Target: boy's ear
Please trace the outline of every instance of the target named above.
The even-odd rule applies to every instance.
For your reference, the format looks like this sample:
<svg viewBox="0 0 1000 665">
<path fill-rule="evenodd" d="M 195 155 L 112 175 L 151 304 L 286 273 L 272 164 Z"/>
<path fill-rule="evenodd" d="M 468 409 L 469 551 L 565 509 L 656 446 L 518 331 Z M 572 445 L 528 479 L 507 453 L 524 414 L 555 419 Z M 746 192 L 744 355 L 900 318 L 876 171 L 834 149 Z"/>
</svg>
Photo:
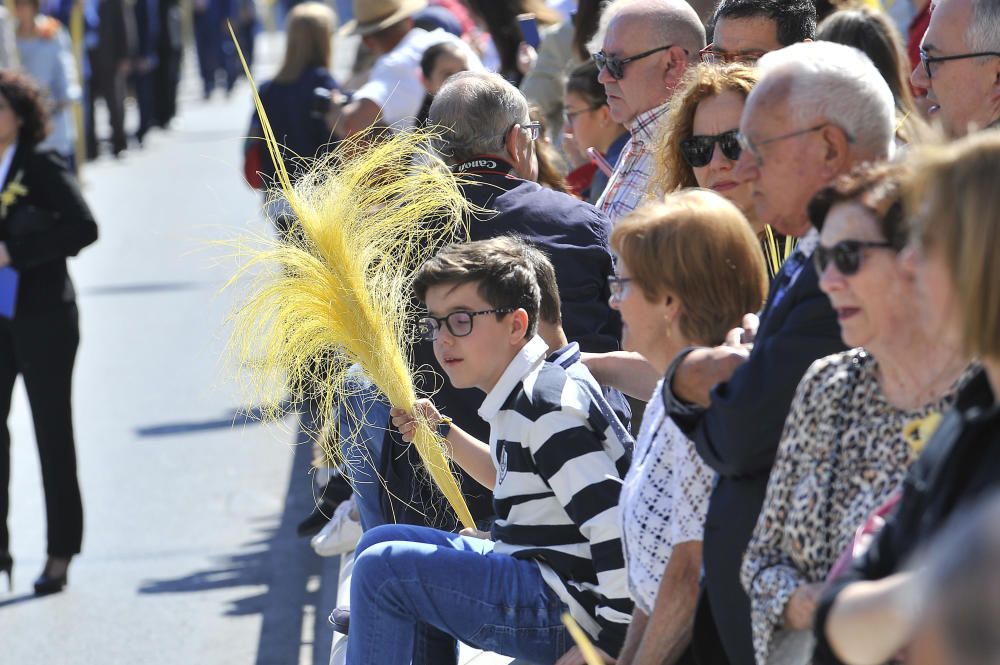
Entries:
<svg viewBox="0 0 1000 665">
<path fill-rule="evenodd" d="M 527 311 L 522 308 L 517 308 L 511 315 L 510 321 L 511 343 L 515 344 L 527 338 L 528 326 L 529 321 Z"/>
</svg>

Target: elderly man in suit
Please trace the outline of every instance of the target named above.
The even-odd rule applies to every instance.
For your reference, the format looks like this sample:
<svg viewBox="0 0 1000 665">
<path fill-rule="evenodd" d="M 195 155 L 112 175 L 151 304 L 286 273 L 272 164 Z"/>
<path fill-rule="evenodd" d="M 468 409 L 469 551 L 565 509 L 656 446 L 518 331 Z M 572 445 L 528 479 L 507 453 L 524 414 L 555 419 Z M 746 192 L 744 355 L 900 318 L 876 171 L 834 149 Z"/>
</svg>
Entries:
<svg viewBox="0 0 1000 665">
<path fill-rule="evenodd" d="M 836 314 L 818 285 L 818 276 L 809 258 L 818 241 L 818 234 L 809 227 L 806 204 L 819 189 L 861 162 L 888 159 L 893 145 L 894 113 L 891 92 L 868 58 L 853 48 L 824 42 L 797 44 L 764 56 L 760 61 L 762 80 L 749 96 L 740 124 L 743 153 L 735 171 L 738 178 L 752 182 L 757 216 L 781 233 L 799 238 L 798 247 L 776 276 L 758 327 L 754 316 L 747 319 L 744 341 L 754 338 L 751 351 L 741 345 L 697 349 L 677 358 L 665 380 L 671 413 L 696 444 L 697 451 L 720 476 L 711 497 L 704 538 L 705 587 L 695 624 L 695 650 L 702 651 L 720 643 L 725 653 L 699 657 L 699 662 L 729 662 L 740 665 L 754 665 L 749 602 L 739 581 L 741 560 L 759 515 L 786 416 L 798 382 L 813 360 L 843 350 Z"/>
</svg>

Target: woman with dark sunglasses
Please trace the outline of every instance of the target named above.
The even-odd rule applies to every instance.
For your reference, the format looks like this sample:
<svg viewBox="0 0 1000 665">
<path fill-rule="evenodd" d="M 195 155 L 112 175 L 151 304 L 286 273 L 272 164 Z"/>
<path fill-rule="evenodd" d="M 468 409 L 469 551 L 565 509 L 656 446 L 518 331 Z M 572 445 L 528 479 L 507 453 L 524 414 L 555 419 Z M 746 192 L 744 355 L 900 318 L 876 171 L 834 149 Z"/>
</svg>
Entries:
<svg viewBox="0 0 1000 665">
<path fill-rule="evenodd" d="M 821 231 L 820 243 L 814 253 L 821 289 L 828 295 L 840 321 L 843 341 L 854 349 L 816 361 L 798 386 L 769 482 L 764 507 L 744 558 L 741 578 L 751 600 L 753 636 L 757 662 L 809 663 L 812 651 L 811 628 L 819 593 L 830 570 L 867 516 L 896 492 L 908 468 L 915 461 L 940 414 L 953 403 L 959 387 L 971 374 L 968 357 L 956 342 L 914 319 L 913 304 L 917 299 L 914 276 L 898 255 L 907 241 L 900 181 L 901 166 L 865 166 L 818 193 L 809 206 L 810 221 Z"/>
<path fill-rule="evenodd" d="M 742 151 L 737 137 L 740 117 L 748 94 L 757 83 L 758 75 L 756 69 L 744 64 L 717 65 L 703 64 L 693 69 L 672 99 L 670 112 L 657 145 L 654 173 L 650 181 L 650 196 L 656 198 L 689 187 L 700 187 L 713 190 L 735 203 L 747 217 L 765 252 L 769 273 L 773 277 L 787 253 L 784 238 L 773 234 L 756 220 L 750 183 L 738 181 L 734 176 L 734 168 Z"/>
</svg>

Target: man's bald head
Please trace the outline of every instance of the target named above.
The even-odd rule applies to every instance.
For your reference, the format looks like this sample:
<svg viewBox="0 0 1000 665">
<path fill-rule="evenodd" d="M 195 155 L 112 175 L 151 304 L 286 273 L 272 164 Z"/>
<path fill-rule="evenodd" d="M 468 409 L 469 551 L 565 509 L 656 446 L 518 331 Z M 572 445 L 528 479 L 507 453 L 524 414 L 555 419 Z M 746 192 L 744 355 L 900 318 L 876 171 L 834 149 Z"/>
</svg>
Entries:
<svg viewBox="0 0 1000 665">
<path fill-rule="evenodd" d="M 668 100 L 681 80 L 689 64 L 697 62 L 699 51 L 705 46 L 705 29 L 693 7 L 683 0 L 621 0 L 608 8 L 602 18 L 603 33 L 599 32 L 599 48 L 608 58 L 633 59 L 624 65 L 621 78 L 614 78 L 606 67 L 601 69 L 599 79 L 605 87 L 612 115 L 617 122 L 630 123 L 635 116 L 662 105 Z"/>
</svg>

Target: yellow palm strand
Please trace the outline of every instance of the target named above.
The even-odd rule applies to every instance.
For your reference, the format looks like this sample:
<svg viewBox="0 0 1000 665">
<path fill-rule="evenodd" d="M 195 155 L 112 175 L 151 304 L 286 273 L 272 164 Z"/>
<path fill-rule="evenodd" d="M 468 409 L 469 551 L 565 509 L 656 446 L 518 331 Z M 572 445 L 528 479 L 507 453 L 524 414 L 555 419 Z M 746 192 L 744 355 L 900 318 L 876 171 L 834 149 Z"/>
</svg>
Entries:
<svg viewBox="0 0 1000 665">
<path fill-rule="evenodd" d="M 587 635 L 570 614 L 567 612 L 560 617 L 580 651 L 587 665 L 603 665 L 604 661 L 598 653 Z"/>
<path fill-rule="evenodd" d="M 283 385 L 282 392 L 316 385 L 325 425 L 331 424 L 337 400 L 356 390 L 348 368 L 356 363 L 393 405 L 412 409 L 418 397 L 406 353 L 412 341 L 413 319 L 411 288 L 415 269 L 444 243 L 468 233 L 463 221 L 468 206 L 451 172 L 425 149 L 433 133 L 424 131 L 382 136 L 371 145 L 362 140 L 344 142 L 336 157 L 317 160 L 308 173 L 292 183 L 250 72 L 240 54 L 254 97 L 282 196 L 294 212 L 302 237 L 281 242 L 262 239 L 256 247 L 241 247 L 245 262 L 227 286 L 249 279 L 250 293 L 233 318 L 232 348 L 248 372 L 249 387 L 265 401 L 264 417 L 277 418 L 279 412 L 274 385 Z M 422 420 L 413 441 L 431 476 L 466 527 L 475 526 L 449 464 L 442 439 Z"/>
</svg>

